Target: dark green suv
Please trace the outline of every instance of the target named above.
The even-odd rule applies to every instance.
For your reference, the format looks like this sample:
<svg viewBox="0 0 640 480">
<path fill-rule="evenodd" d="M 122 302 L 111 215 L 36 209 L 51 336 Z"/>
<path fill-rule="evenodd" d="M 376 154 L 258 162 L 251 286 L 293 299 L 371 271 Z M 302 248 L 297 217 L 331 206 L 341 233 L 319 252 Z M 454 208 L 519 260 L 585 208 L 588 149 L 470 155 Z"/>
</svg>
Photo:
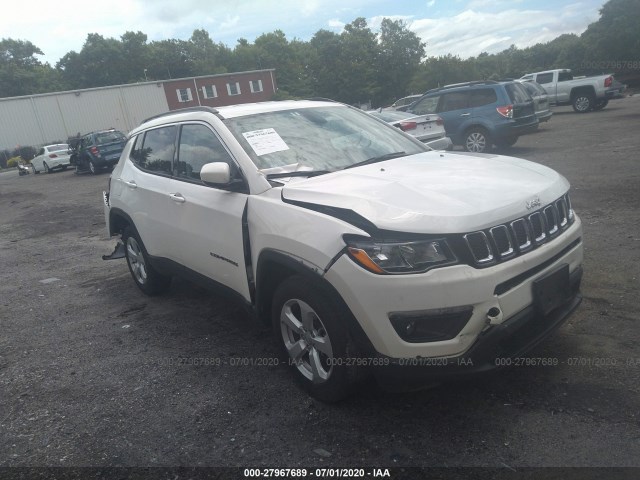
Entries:
<svg viewBox="0 0 640 480">
<path fill-rule="evenodd" d="M 114 129 L 108 129 L 89 133 L 79 138 L 69 140 L 70 150 L 70 161 L 72 165 L 75 165 L 77 173 L 84 172 L 89 172 L 94 174 L 103 169 L 112 169 L 114 165 L 118 162 L 126 141 L 126 135 L 121 132 Z"/>
</svg>

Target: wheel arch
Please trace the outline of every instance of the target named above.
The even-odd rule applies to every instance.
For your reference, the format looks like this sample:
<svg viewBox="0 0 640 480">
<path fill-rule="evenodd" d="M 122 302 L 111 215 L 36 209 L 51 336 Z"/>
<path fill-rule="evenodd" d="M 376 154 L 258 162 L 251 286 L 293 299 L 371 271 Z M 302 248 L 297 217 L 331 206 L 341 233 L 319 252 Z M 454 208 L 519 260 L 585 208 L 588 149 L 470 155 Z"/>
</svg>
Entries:
<svg viewBox="0 0 640 480">
<path fill-rule="evenodd" d="M 134 223 L 130 216 L 122 210 L 117 208 L 111 208 L 109 215 L 109 235 L 112 236 L 119 234 L 121 235 L 127 226 L 131 226 L 133 228 L 137 231 Z"/>
<path fill-rule="evenodd" d="M 592 86 L 579 86 L 581 87 L 576 87 L 572 89 L 570 93 L 570 98 L 572 102 L 578 95 L 583 94 L 592 95 L 595 99 L 595 88 Z"/>
<path fill-rule="evenodd" d="M 286 279 L 295 275 L 301 275 L 309 279 L 329 295 L 345 310 L 348 323 L 347 328 L 359 351 L 374 356 L 376 352 L 371 342 L 342 297 L 332 284 L 325 279 L 323 271 L 319 271 L 305 264 L 301 260 L 278 251 L 272 250 L 264 250 L 258 258 L 256 273 L 256 297 L 255 310 L 259 319 L 267 326 L 271 322 L 270 318 L 274 294 L 279 285 Z"/>
</svg>

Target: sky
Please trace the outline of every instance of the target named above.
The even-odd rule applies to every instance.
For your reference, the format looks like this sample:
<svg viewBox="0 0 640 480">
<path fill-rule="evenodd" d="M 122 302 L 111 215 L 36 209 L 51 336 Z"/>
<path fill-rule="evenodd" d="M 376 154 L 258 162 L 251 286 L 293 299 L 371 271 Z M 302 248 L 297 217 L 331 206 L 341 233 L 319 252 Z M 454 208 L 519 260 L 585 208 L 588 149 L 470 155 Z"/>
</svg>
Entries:
<svg viewBox="0 0 640 480">
<path fill-rule="evenodd" d="M 127 31 L 143 31 L 150 41 L 174 38 L 188 41 L 194 29 L 206 29 L 213 41 L 233 48 L 240 37 L 252 42 L 263 33 L 282 30 L 288 39 L 310 40 L 318 30 L 324 29 L 340 33 L 344 26 L 358 17 L 364 17 L 372 30 L 377 31 L 383 18 L 401 19 L 425 42 L 427 56 L 452 54 L 465 58 L 484 52 L 496 53 L 514 44 L 520 48 L 549 41 L 564 33 L 581 34 L 589 24 L 598 20 L 599 10 L 606 0 L 305 0 L 111 0 L 103 2 L 88 2 L 84 0 L 20 0 L 4 2 L 0 38 L 30 41 L 44 52 L 38 59 L 53 65 L 69 51 L 80 51 L 89 33 L 97 33 L 105 37 L 118 38 Z"/>
</svg>

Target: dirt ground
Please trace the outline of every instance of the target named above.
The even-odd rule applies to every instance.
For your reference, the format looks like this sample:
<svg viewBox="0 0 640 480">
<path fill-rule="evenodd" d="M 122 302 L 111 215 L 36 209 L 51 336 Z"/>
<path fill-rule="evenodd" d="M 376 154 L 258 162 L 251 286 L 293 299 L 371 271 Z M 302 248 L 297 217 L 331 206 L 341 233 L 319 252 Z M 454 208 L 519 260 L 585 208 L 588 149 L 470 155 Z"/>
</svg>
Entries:
<svg viewBox="0 0 640 480">
<path fill-rule="evenodd" d="M 75 176 L 71 171 L 18 177 L 17 171 L 0 173 L 0 467 L 41 466 L 97 466 L 384 467 L 492 467 L 508 469 L 554 466 L 640 466 L 640 153 L 640 95 L 609 103 L 604 111 L 579 115 L 567 107 L 556 108 L 554 117 L 535 134 L 520 138 L 509 154 L 545 164 L 561 172 L 571 181 L 573 205 L 584 224 L 585 253 L 582 306 L 566 324 L 530 355 L 558 359 L 558 366 L 515 367 L 481 380 L 442 385 L 416 393 L 388 393 L 372 387 L 343 403 L 327 406 L 308 397 L 294 382 L 286 366 L 231 365 L 234 359 L 275 357 L 275 344 L 269 332 L 255 324 L 238 305 L 178 279 L 166 297 L 148 299 L 133 285 L 124 260 L 104 262 L 100 255 L 111 253 L 116 240 L 106 240 L 101 195 L 109 174 Z"/>
</svg>

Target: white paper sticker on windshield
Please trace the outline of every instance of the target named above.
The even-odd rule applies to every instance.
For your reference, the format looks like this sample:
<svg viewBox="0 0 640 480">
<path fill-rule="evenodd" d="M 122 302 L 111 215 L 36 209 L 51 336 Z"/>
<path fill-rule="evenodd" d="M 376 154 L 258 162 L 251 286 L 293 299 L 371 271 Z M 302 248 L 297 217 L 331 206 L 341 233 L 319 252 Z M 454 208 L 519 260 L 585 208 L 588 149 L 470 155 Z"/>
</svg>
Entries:
<svg viewBox="0 0 640 480">
<path fill-rule="evenodd" d="M 273 128 L 267 128 L 243 133 L 243 135 L 253 149 L 255 153 L 259 156 L 280 151 L 288 150 L 289 148 L 285 142 Z"/>
</svg>

